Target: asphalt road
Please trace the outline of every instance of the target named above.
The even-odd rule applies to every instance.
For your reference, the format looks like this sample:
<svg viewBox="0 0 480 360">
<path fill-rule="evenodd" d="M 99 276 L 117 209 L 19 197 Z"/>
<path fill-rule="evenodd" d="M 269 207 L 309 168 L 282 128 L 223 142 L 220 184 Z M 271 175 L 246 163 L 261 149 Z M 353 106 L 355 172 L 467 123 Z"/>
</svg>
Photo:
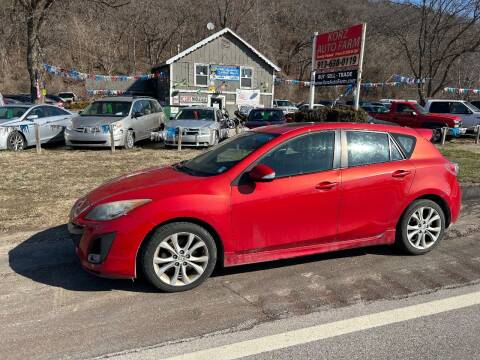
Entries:
<svg viewBox="0 0 480 360">
<path fill-rule="evenodd" d="M 291 324 L 306 316 L 333 316 L 332 320 L 336 319 L 337 311 L 370 304 L 374 313 L 386 300 L 415 299 L 449 288 L 462 289 L 480 281 L 480 205 L 473 202 L 464 205 L 462 218 L 439 247 L 425 256 L 416 257 L 400 255 L 390 247 L 376 247 L 220 270 L 202 286 L 192 291 L 175 294 L 159 294 L 143 282 L 117 281 L 98 278 L 81 271 L 73 256 L 73 247 L 63 226 L 36 233 L 19 233 L 0 236 L 0 359 L 86 358 L 125 351 L 131 355 L 150 346 L 181 345 L 183 352 L 189 352 L 195 339 L 212 338 L 223 334 L 237 337 L 265 326 L 277 326 L 279 320 Z M 460 311 L 456 318 L 456 312 L 434 315 L 448 322 L 471 320 L 478 311 L 478 307 L 471 314 L 467 308 Z M 301 357 L 308 357 L 317 347 L 330 346 L 328 356 L 335 357 L 339 344 L 324 341 L 301 346 L 305 351 Z M 351 345 L 361 347 L 361 341 L 369 341 L 370 332 L 345 335 Z M 386 329 L 410 333 L 412 328 L 398 329 L 403 324 L 391 324 Z M 281 352 L 286 358 L 289 351 L 300 351 L 294 347 Z M 257 355 L 275 358 L 278 353 Z M 437 322 L 437 332 L 445 326 Z M 468 328 L 465 332 L 474 331 L 478 332 L 478 328 Z M 383 341 L 393 335 L 385 332 Z M 417 328 L 416 320 L 412 320 L 412 327 Z M 348 356 L 348 352 L 343 352 L 341 356 Z"/>
</svg>

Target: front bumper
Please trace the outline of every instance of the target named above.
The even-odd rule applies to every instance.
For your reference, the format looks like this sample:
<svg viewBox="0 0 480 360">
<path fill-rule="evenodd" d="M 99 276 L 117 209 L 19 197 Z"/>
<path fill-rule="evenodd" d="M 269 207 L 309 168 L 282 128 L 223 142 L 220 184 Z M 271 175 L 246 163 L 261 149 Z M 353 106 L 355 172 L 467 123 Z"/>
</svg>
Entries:
<svg viewBox="0 0 480 360">
<path fill-rule="evenodd" d="M 139 224 L 133 219 L 126 219 L 126 215 L 121 221 L 96 222 L 84 221 L 79 219 L 73 220 L 71 219 L 68 225 L 68 230 L 75 247 L 76 254 L 79 259 L 82 268 L 96 275 L 109 278 L 128 279 L 132 279 L 136 277 L 136 257 L 140 244 L 152 228 L 149 224 Z"/>
<path fill-rule="evenodd" d="M 182 146 L 196 146 L 200 147 L 213 145 L 213 138 L 212 134 L 196 134 L 192 135 L 186 134 L 182 134 Z M 165 132 L 164 137 L 164 141 L 166 145 L 174 146 L 178 145 L 178 134 L 174 134 Z"/>
<path fill-rule="evenodd" d="M 110 134 L 101 132 L 87 133 L 82 132 L 72 129 L 66 128 L 64 134 L 66 146 L 89 147 L 111 147 Z M 124 137 L 122 131 L 114 131 L 114 140 L 115 146 L 123 146 L 123 141 Z"/>
</svg>

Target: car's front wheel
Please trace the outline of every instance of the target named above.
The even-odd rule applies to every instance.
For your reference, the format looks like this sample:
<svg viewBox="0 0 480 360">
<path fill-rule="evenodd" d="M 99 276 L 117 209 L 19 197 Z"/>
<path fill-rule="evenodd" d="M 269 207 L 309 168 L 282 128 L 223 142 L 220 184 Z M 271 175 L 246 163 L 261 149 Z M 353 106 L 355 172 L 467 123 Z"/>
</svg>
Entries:
<svg viewBox="0 0 480 360">
<path fill-rule="evenodd" d="M 443 237 L 445 229 L 445 214 L 441 207 L 436 203 L 427 199 L 421 199 L 413 202 L 407 209 L 401 219 L 397 235 L 397 242 L 400 247 L 409 254 L 418 255 L 423 254 L 428 252 L 438 245 Z"/>
<path fill-rule="evenodd" d="M 20 132 L 15 130 L 8 135 L 7 140 L 7 147 L 9 150 L 16 151 L 20 151 L 25 149 L 26 145 L 26 141 L 24 137 Z"/>
<path fill-rule="evenodd" d="M 125 137 L 124 148 L 127 149 L 133 149 L 135 141 L 135 136 L 133 130 L 127 130 Z"/>
<path fill-rule="evenodd" d="M 177 222 L 162 226 L 154 231 L 140 253 L 140 263 L 146 278 L 157 288 L 166 292 L 176 292 L 189 290 L 199 285 L 210 276 L 215 266 L 217 255 L 216 244 L 211 234 L 204 228 L 196 224 L 185 222 Z"/>
</svg>

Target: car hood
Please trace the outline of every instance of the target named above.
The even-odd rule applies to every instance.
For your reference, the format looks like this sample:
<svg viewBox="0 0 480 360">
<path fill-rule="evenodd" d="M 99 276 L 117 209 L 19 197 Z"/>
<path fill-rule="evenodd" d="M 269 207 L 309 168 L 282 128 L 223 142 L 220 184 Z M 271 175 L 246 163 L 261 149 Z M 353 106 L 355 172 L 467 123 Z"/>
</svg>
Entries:
<svg viewBox="0 0 480 360">
<path fill-rule="evenodd" d="M 168 127 L 171 128 L 181 127 L 186 128 L 214 128 L 216 123 L 214 121 L 202 120 L 173 120 L 168 123 Z"/>
<path fill-rule="evenodd" d="M 97 116 L 77 116 L 72 119 L 72 127 L 74 128 L 87 127 L 92 127 L 104 125 L 109 125 L 113 123 L 117 122 L 123 119 L 123 117 L 119 117 Z"/>
<path fill-rule="evenodd" d="M 148 198 L 153 200 L 161 198 L 180 194 L 184 191 L 191 191 L 195 188 L 195 184 L 199 185 L 202 181 L 201 180 L 206 178 L 195 177 L 176 170 L 173 166 L 166 166 L 146 169 L 138 171 L 115 178 L 103 184 L 89 193 L 86 197 L 89 205 L 92 206 L 108 200 L 113 201 L 138 198 Z M 181 185 L 189 182 L 188 186 Z"/>
</svg>

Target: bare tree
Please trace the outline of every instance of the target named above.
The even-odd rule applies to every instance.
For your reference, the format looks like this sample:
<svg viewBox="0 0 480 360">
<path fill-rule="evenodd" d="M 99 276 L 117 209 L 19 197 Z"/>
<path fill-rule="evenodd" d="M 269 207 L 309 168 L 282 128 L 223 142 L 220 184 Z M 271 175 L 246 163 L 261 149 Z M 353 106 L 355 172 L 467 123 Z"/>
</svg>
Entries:
<svg viewBox="0 0 480 360">
<path fill-rule="evenodd" d="M 30 90 L 32 101 L 36 101 L 36 83 L 41 64 L 40 57 L 41 45 L 40 38 L 46 19 L 49 14 L 52 7 L 57 0 L 17 0 L 23 11 L 26 26 L 27 40 L 27 69 L 29 74 L 30 84 Z M 123 6 L 129 2 L 128 0 L 123 1 L 113 0 L 88 0 L 94 3 L 102 6 L 117 7 Z"/>
<path fill-rule="evenodd" d="M 257 1 L 258 0 L 216 0 L 216 12 L 218 24 L 221 28 L 230 27 L 233 31 L 237 31 L 242 24 L 249 21 L 247 17 L 254 7 Z"/>
<path fill-rule="evenodd" d="M 413 75 L 418 79 L 425 79 L 425 83 L 420 81 L 417 85 L 417 90 L 420 101 L 424 102 L 426 97 L 434 97 L 448 82 L 452 67 L 456 62 L 466 55 L 478 51 L 480 46 L 480 39 L 478 35 L 480 16 L 480 0 L 423 0 L 419 2 L 409 1 L 392 5 L 395 15 L 390 17 L 391 21 L 386 23 L 386 31 L 391 31 L 403 50 Z"/>
</svg>

